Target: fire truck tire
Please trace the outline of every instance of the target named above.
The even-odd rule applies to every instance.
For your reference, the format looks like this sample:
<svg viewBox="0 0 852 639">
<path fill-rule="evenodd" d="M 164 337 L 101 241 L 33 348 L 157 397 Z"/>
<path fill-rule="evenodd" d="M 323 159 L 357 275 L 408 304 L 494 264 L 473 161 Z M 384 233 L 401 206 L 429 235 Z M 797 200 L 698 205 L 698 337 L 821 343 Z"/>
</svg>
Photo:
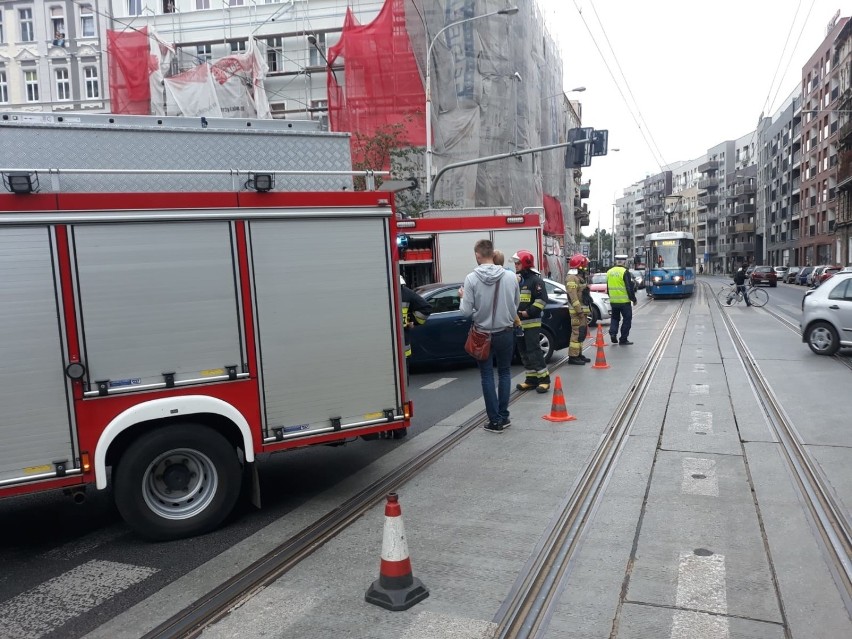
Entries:
<svg viewBox="0 0 852 639">
<path fill-rule="evenodd" d="M 116 506 L 123 518 L 134 531 L 146 538 L 156 541 L 172 540 L 206 533 L 216 528 L 233 510 L 241 491 L 242 473 L 236 450 L 224 437 L 212 428 L 198 424 L 172 424 L 143 435 L 127 448 L 118 463 L 114 473 L 114 490 Z"/>
</svg>

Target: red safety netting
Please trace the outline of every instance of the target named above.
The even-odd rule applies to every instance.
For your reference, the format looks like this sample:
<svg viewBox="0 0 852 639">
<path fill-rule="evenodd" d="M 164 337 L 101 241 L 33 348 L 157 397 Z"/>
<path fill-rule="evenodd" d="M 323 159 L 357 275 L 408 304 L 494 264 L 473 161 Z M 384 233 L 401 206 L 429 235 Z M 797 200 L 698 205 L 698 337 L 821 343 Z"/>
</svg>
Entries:
<svg viewBox="0 0 852 639">
<path fill-rule="evenodd" d="M 377 16 L 370 24 L 359 25 L 350 8 L 347 10 L 340 41 L 328 50 L 328 101 L 330 130 L 352 132 L 352 157 L 354 166 L 362 165 L 364 158 L 364 145 L 358 138 L 372 138 L 379 132 L 390 133 L 395 125 L 402 125 L 400 141 L 402 145 L 425 146 L 425 92 L 405 24 L 404 0 L 387 0 Z M 342 57 L 345 63 L 345 81 L 342 88 L 332 68 L 336 60 Z M 390 158 L 384 158 L 382 169 L 389 170 Z"/>
<path fill-rule="evenodd" d="M 151 99 L 149 77 L 151 70 L 151 55 L 147 28 L 122 32 L 107 30 L 107 39 L 109 86 L 112 113 L 148 115 L 150 113 Z"/>
<path fill-rule="evenodd" d="M 565 232 L 563 213 L 562 205 L 558 199 L 550 195 L 545 194 L 543 197 L 543 204 L 545 211 L 545 219 L 544 230 L 545 234 L 559 236 L 564 236 Z"/>
</svg>

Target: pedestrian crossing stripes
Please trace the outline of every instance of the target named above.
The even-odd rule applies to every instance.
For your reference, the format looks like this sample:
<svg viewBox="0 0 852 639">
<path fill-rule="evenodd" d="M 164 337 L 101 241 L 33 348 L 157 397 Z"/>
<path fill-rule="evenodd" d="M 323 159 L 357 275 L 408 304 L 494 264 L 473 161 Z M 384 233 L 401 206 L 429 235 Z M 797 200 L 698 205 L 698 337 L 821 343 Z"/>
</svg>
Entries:
<svg viewBox="0 0 852 639">
<path fill-rule="evenodd" d="M 458 378 L 441 378 L 420 388 L 426 390 L 434 390 L 439 388 L 456 380 Z"/>
<path fill-rule="evenodd" d="M 37 639 L 56 630 L 70 620 L 87 612 L 123 591 L 155 574 L 157 569 L 109 561 L 93 560 L 72 569 L 0 604 L 0 639 Z"/>
</svg>

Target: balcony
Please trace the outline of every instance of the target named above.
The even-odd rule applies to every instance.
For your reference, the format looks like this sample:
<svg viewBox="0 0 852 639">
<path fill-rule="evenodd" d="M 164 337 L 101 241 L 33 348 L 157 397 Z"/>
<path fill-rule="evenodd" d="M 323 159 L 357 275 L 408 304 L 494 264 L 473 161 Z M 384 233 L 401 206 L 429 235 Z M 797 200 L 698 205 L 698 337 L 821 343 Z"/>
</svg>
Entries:
<svg viewBox="0 0 852 639">
<path fill-rule="evenodd" d="M 707 177 L 709 178 L 704 178 L 698 181 L 698 188 L 702 190 L 710 190 L 718 188 L 719 184 L 719 179 L 715 177 Z"/>
<path fill-rule="evenodd" d="M 701 240 L 705 240 L 707 236 L 707 232 L 704 230 L 698 230 L 696 233 L 695 238 Z"/>
<path fill-rule="evenodd" d="M 584 199 L 589 197 L 590 195 L 590 183 L 585 183 L 587 184 L 581 184 L 580 187 L 580 198 Z"/>
<path fill-rule="evenodd" d="M 699 206 L 703 206 L 718 205 L 719 201 L 719 196 L 714 194 L 712 195 L 708 195 L 702 196 L 698 198 L 698 202 Z"/>
<path fill-rule="evenodd" d="M 736 196 L 745 195 L 750 195 L 756 193 L 756 186 L 753 181 L 752 183 L 738 184 L 734 188 Z"/>
<path fill-rule="evenodd" d="M 718 214 L 714 212 L 712 213 L 702 213 L 697 216 L 698 223 L 713 223 L 717 222 L 718 218 Z"/>
<path fill-rule="evenodd" d="M 700 173 L 715 173 L 718 169 L 718 162 L 715 160 L 710 160 L 703 163 L 698 166 L 697 169 Z"/>
<path fill-rule="evenodd" d="M 733 247 L 730 251 L 737 253 L 745 253 L 754 251 L 754 243 L 750 242 L 744 243 L 735 243 L 729 246 Z"/>
<path fill-rule="evenodd" d="M 755 223 L 742 223 L 734 225 L 734 233 L 753 233 L 755 230 Z"/>
<path fill-rule="evenodd" d="M 590 222 L 590 220 L 589 216 L 584 216 L 579 218 L 579 223 L 581 227 L 584 226 L 589 226 Z"/>
<path fill-rule="evenodd" d="M 717 226 L 713 225 L 714 226 L 708 226 L 706 230 L 706 237 L 709 238 L 718 238 L 719 234 Z"/>
<path fill-rule="evenodd" d="M 739 203 L 735 205 L 734 210 L 735 215 L 753 214 L 755 211 L 755 205 L 752 203 Z"/>
</svg>

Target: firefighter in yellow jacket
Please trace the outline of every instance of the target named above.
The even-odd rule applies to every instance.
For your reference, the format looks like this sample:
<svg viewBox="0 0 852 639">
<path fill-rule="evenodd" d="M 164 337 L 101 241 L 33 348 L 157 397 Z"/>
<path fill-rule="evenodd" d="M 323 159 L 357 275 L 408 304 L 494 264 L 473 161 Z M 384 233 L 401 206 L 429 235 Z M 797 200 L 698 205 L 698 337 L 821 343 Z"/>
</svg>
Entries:
<svg viewBox="0 0 852 639">
<path fill-rule="evenodd" d="M 574 365 L 584 365 L 591 360 L 582 354 L 583 343 L 586 338 L 588 327 L 588 317 L 591 311 L 591 297 L 585 278 L 589 261 L 587 257 L 581 254 L 574 254 L 569 261 L 569 274 L 566 279 L 566 286 L 571 324 L 571 334 L 569 342 L 569 356 L 568 363 Z"/>
<path fill-rule="evenodd" d="M 519 277 L 520 299 L 518 314 L 523 332 L 523 337 L 517 339 L 520 341 L 519 348 L 526 375 L 525 381 L 515 387 L 520 391 L 535 390 L 539 393 L 545 393 L 549 390 L 551 381 L 540 344 L 542 317 L 548 299 L 544 282 L 540 275 L 534 268 L 534 256 L 530 251 L 520 250 L 512 257 Z"/>
</svg>

